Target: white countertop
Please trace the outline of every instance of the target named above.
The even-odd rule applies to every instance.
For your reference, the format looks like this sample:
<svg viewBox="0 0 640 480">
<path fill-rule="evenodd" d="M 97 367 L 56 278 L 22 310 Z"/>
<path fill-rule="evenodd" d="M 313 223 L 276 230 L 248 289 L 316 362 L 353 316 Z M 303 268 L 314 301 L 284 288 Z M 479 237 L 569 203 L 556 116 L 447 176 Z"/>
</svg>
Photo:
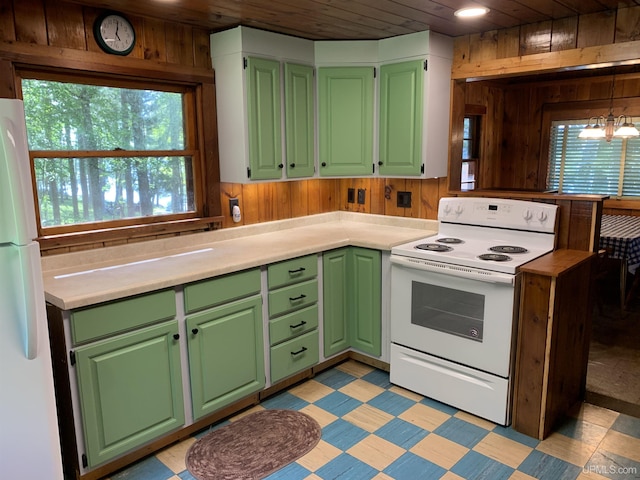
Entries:
<svg viewBox="0 0 640 480">
<path fill-rule="evenodd" d="M 62 309 L 68 310 L 169 287 L 296 257 L 350 245 L 388 251 L 393 246 L 432 235 L 437 232 L 438 221 L 346 212 L 332 212 L 316 215 L 219 230 L 196 234 L 45 257 L 42 261 L 46 301 Z"/>
</svg>

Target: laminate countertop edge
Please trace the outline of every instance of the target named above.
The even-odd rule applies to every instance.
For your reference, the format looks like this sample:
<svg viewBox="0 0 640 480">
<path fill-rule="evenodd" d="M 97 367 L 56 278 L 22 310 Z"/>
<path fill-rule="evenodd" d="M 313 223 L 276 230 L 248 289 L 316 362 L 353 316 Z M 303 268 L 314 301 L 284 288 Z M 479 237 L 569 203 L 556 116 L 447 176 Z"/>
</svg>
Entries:
<svg viewBox="0 0 640 480">
<path fill-rule="evenodd" d="M 185 236 L 45 257 L 42 262 L 45 296 L 47 302 L 63 310 L 69 310 L 159 290 L 302 256 L 347 246 L 355 246 L 389 251 L 393 246 L 437 234 L 438 221 L 346 212 L 332 212 L 293 219 L 225 229 Z"/>
</svg>

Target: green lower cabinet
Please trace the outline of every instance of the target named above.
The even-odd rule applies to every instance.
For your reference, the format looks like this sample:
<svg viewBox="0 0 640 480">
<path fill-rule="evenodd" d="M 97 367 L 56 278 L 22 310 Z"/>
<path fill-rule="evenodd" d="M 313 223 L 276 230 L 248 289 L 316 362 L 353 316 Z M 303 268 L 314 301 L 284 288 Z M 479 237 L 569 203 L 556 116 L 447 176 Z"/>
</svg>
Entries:
<svg viewBox="0 0 640 480">
<path fill-rule="evenodd" d="M 270 356 L 271 374 L 271 381 L 274 383 L 297 372 L 315 365 L 319 360 L 319 338 L 318 331 L 315 330 L 294 338 L 271 348 Z"/>
<path fill-rule="evenodd" d="M 184 411 L 179 340 L 174 337 L 178 335 L 178 323 L 174 320 L 75 349 L 76 366 L 88 467 L 94 467 L 182 426 L 184 422 Z"/>
<path fill-rule="evenodd" d="M 187 317 L 188 350 L 192 401 L 194 419 L 200 418 L 240 399 L 264 388 L 265 382 L 262 312 L 262 300 L 260 294 L 224 305 Z"/>
<path fill-rule="evenodd" d="M 323 253 L 323 305 L 324 313 L 323 324 L 324 356 L 329 357 L 350 347 L 347 327 L 348 309 L 347 273 L 348 269 L 348 247 Z"/>
<path fill-rule="evenodd" d="M 327 252 L 323 256 L 324 356 L 328 357 L 352 347 L 364 353 L 374 356 L 381 356 L 381 251 L 355 247 L 347 247 Z"/>
<path fill-rule="evenodd" d="M 349 325 L 349 333 L 350 343 L 352 347 L 365 353 L 375 356 L 381 356 L 381 251 L 352 247 L 350 253 L 349 287 L 351 292 L 349 298 L 351 310 Z"/>
</svg>

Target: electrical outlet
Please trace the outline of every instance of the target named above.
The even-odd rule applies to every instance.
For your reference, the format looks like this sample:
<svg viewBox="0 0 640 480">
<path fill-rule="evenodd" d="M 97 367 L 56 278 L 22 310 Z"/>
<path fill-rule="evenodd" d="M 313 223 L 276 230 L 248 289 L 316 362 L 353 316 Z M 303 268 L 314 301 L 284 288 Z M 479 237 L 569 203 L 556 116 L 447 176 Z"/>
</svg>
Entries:
<svg viewBox="0 0 640 480">
<path fill-rule="evenodd" d="M 358 189 L 357 196 L 357 203 L 359 204 L 363 204 L 365 203 L 365 199 L 366 191 L 365 189 Z"/>
<path fill-rule="evenodd" d="M 233 199 L 229 199 L 230 216 L 231 215 L 233 215 L 233 207 L 235 206 L 239 206 L 239 200 L 236 198 L 231 198 Z"/>
<path fill-rule="evenodd" d="M 349 203 L 355 203 L 355 189 L 353 188 L 348 188 L 347 201 Z"/>
<path fill-rule="evenodd" d="M 410 208 L 411 206 L 411 192 L 404 192 L 399 191 L 398 193 L 397 191 L 397 207 L 402 208 Z"/>
</svg>

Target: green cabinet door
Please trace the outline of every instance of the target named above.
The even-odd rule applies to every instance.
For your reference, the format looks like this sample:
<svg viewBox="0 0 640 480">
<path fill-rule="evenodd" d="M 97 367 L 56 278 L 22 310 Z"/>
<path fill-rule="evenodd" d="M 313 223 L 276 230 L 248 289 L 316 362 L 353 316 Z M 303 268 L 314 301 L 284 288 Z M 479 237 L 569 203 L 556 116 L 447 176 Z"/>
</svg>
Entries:
<svg viewBox="0 0 640 480">
<path fill-rule="evenodd" d="M 281 106 L 280 79 L 280 63 L 274 60 L 252 57 L 247 57 L 247 104 L 249 143 L 250 179 L 255 180 L 281 179 L 283 166 L 282 161 Z"/>
<path fill-rule="evenodd" d="M 373 356 L 380 356 L 381 352 L 381 255 L 380 251 L 356 247 L 347 247 L 323 253 L 323 263 L 324 355 L 328 357 L 352 347 Z"/>
<path fill-rule="evenodd" d="M 348 307 L 347 275 L 348 259 L 348 247 L 323 253 L 323 307 L 324 311 L 323 326 L 324 356 L 328 357 L 345 350 L 349 347 L 349 339 L 347 327 Z"/>
<path fill-rule="evenodd" d="M 379 132 L 379 173 L 383 175 L 408 175 L 419 176 L 421 172 L 422 158 L 423 93 L 424 89 L 424 61 L 420 60 L 383 65 L 380 69 Z"/>
<path fill-rule="evenodd" d="M 312 66 L 289 63 L 285 63 L 285 123 L 287 178 L 311 177 L 314 173 L 314 134 L 315 130 L 314 117 L 314 90 L 313 86 L 314 70 Z"/>
<path fill-rule="evenodd" d="M 328 176 L 372 175 L 373 163 L 373 141 L 374 67 L 323 67 L 318 69 L 319 95 L 319 148 L 320 176 Z"/>
<path fill-rule="evenodd" d="M 348 284 L 351 292 L 349 296 L 350 305 L 349 334 L 351 347 L 374 356 L 381 356 L 381 252 L 376 250 L 353 247 L 349 250 L 350 258 L 349 280 Z"/>
<path fill-rule="evenodd" d="M 186 318 L 188 341 L 188 351 L 193 411 L 194 419 L 200 418 L 250 394 L 260 390 L 265 386 L 264 352 L 262 318 L 262 300 L 259 294 L 192 315 Z"/>
<path fill-rule="evenodd" d="M 178 335 L 178 325 L 176 320 L 142 329 L 79 348 L 75 351 L 77 375 L 88 466 L 93 467 L 146 443 L 185 424 L 179 342 L 173 335 Z"/>
</svg>

